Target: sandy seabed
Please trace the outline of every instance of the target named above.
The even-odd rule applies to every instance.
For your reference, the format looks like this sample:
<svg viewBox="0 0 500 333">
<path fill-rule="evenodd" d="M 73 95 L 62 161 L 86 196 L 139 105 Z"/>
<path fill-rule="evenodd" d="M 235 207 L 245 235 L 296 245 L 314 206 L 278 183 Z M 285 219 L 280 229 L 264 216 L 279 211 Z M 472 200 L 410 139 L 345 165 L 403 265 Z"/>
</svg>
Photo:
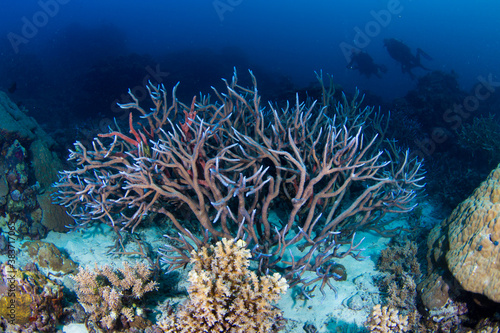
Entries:
<svg viewBox="0 0 500 333">
<path fill-rule="evenodd" d="M 360 247 L 364 249 L 363 254 L 367 259 L 359 261 L 351 257 L 340 259 L 336 262 L 346 267 L 347 277 L 346 281 L 332 281 L 335 292 L 325 285 L 323 296 L 318 285 L 314 290 L 311 298 L 307 298 L 302 295 L 300 287 L 290 288 L 277 304 L 288 321 L 284 332 L 303 333 L 305 325 L 311 324 L 315 326 L 318 332 L 364 332 L 364 324 L 374 305 L 382 302 L 380 292 L 375 283 L 375 278 L 381 274 L 376 269 L 376 261 L 381 250 L 387 247 L 390 240 L 371 233 L 357 233 L 355 240 L 355 244 L 365 237 Z M 98 225 L 81 232 L 59 233 L 51 231 L 43 241 L 52 243 L 82 267 L 90 267 L 108 265 L 120 267 L 124 260 L 132 264 L 144 260 L 138 256 L 125 256 L 111 255 L 107 252 L 114 244 L 115 239 L 113 230 L 105 225 Z M 160 228 L 153 227 L 141 231 L 141 238 L 150 244 L 154 252 L 165 243 L 165 239 Z M 184 290 L 188 287 L 187 280 L 188 269 L 180 269 L 177 290 Z M 69 324 L 62 328 L 64 332 L 80 333 L 87 332 L 84 324 Z M 17 267 L 23 267 L 32 260 L 22 248 L 17 258 Z M 74 281 L 67 275 L 56 279 L 70 290 L 74 290 Z M 174 304 L 181 302 L 188 296 L 167 298 L 160 306 L 169 300 Z M 20 249 L 24 241 L 17 242 L 16 247 Z M 7 256 L 0 256 L 0 261 L 5 261 Z M 316 275 L 311 272 L 307 272 L 312 278 Z M 47 269 L 40 269 L 47 275 Z M 403 216 L 399 223 L 404 220 Z"/>
</svg>

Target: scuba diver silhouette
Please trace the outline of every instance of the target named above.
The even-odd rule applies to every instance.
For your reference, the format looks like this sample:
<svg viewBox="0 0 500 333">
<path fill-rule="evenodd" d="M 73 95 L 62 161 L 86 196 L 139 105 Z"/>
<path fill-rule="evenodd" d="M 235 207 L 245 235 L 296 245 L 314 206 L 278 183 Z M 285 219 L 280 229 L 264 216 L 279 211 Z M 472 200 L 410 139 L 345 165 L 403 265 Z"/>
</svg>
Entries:
<svg viewBox="0 0 500 333">
<path fill-rule="evenodd" d="M 410 48 L 405 44 L 401 41 L 397 39 L 392 38 L 390 39 L 384 39 L 384 46 L 386 47 L 389 54 L 392 58 L 401 64 L 403 73 L 408 73 L 412 79 L 415 79 L 415 75 L 413 74 L 411 70 L 416 67 L 419 67 L 425 70 L 430 70 L 421 64 L 420 56 L 421 56 L 428 60 L 432 60 L 432 58 L 418 47 L 415 57 L 411 52 Z"/>
<path fill-rule="evenodd" d="M 353 49 L 351 55 L 351 60 L 347 66 L 348 69 L 357 70 L 363 75 L 364 75 L 368 78 L 370 78 L 372 74 L 381 79 L 381 73 L 386 73 L 387 70 L 385 66 L 381 65 L 375 64 L 373 59 L 368 53 L 364 51 L 360 51 Z"/>
</svg>

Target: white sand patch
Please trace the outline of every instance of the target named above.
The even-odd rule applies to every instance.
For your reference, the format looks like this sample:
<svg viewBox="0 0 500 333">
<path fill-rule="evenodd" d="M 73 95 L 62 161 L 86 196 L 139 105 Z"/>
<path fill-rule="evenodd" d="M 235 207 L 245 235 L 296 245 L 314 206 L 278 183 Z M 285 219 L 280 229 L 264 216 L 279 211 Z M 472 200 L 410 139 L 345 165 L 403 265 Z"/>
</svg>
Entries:
<svg viewBox="0 0 500 333">
<path fill-rule="evenodd" d="M 362 254 L 368 258 L 360 261 L 349 256 L 345 258 L 334 261 L 346 267 L 347 277 L 346 281 L 337 281 L 331 280 L 331 283 L 336 290 L 337 294 L 326 285 L 323 289 L 325 296 L 320 291 L 321 281 L 312 293 L 313 298 L 309 299 L 301 295 L 301 288 L 297 286 L 288 291 L 277 304 L 284 312 L 284 317 L 298 321 L 296 327 L 288 332 L 304 332 L 303 326 L 307 323 L 312 324 L 321 332 L 330 332 L 337 329 L 347 332 L 346 327 L 348 326 L 355 331 L 362 331 L 367 317 L 371 311 L 373 305 L 380 302 L 379 292 L 373 281 L 373 277 L 379 274 L 375 269 L 375 258 L 377 253 L 388 245 L 389 239 L 380 237 L 365 233 L 359 233 L 356 237 L 356 244 L 362 237 L 366 237 L 360 247 L 365 249 Z M 307 272 L 304 278 L 317 276 L 312 272 Z"/>
</svg>

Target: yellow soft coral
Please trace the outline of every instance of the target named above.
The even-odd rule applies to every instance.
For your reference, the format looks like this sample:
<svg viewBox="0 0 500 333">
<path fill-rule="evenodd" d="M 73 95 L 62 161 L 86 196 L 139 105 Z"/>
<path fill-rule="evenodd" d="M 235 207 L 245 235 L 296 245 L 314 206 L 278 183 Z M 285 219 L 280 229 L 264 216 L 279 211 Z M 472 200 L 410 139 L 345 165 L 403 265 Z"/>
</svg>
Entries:
<svg viewBox="0 0 500 333">
<path fill-rule="evenodd" d="M 238 241 L 223 239 L 215 245 L 203 248 L 198 252 L 193 251 L 191 261 L 195 265 L 189 274 L 190 287 L 188 289 L 190 299 L 184 304 L 178 313 L 162 322 L 160 326 L 166 332 L 270 332 L 276 328 L 276 321 L 281 315 L 281 311 L 272 305 L 288 288 L 286 280 L 277 273 L 271 276 L 258 276 L 248 269 L 250 254 L 243 239 Z"/>
</svg>

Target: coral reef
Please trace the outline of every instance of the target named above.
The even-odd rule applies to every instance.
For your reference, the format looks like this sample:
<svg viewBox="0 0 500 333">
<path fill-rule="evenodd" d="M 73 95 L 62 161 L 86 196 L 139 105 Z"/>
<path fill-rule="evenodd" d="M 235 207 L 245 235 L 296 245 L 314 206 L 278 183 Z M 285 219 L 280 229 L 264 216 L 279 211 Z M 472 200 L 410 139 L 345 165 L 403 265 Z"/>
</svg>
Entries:
<svg viewBox="0 0 500 333">
<path fill-rule="evenodd" d="M 422 302 L 428 312 L 426 316 L 426 326 L 434 330 L 448 331 L 451 327 L 480 325 L 482 320 L 486 317 L 494 318 L 494 314 L 499 308 L 499 272 L 500 226 L 498 220 L 500 193 L 500 166 L 491 172 L 489 176 L 474 192 L 469 198 L 456 207 L 449 217 L 444 220 L 431 231 L 427 240 L 428 251 L 427 255 L 428 267 L 426 277 L 418 286 Z"/>
<path fill-rule="evenodd" d="M 17 107 L 4 93 L 0 91 L 0 157 L 0 209 L 0 215 L 5 218 L 2 228 L 21 238 L 39 239 L 44 238 L 48 230 L 66 231 L 63 224 L 72 224 L 72 219 L 66 214 L 65 209 L 51 202 L 50 193 L 54 191 L 50 185 L 57 179 L 57 171 L 62 168 L 62 164 L 53 151 L 56 145 L 55 141 L 30 117 L 22 110 Z"/>
<path fill-rule="evenodd" d="M 111 226 L 118 233 L 124 230 L 135 231 L 146 215 L 155 213 L 167 217 L 179 232 L 169 232 L 170 243 L 161 251 L 171 270 L 182 267 L 190 261 L 191 252 L 220 239 L 245 238 L 262 274 L 279 270 L 292 286 L 305 283 L 304 272 L 315 272 L 322 292 L 325 286 L 332 288 L 329 279 L 343 279 L 342 267 L 333 261 L 348 255 L 361 260 L 359 244 L 354 238 L 357 230 L 370 229 L 388 235 L 395 230 L 387 230 L 386 213 L 407 213 L 415 207 L 413 200 L 423 185 L 421 162 L 392 146 L 384 152 L 382 148 L 386 124 L 383 116 L 375 112 L 373 107 L 360 108 L 359 93 L 351 100 L 333 101 L 334 88 L 324 85 L 322 74 L 318 76 L 323 88 L 322 102 L 301 103 L 297 96 L 295 106 L 267 110 L 262 106 L 255 77 L 251 74 L 253 86 L 249 88 L 239 86 L 236 71 L 231 82 L 226 82 L 225 94 L 214 89 L 215 103 L 208 96 L 194 97 L 190 105 L 182 104 L 176 97 L 176 86 L 170 100 L 163 86 L 147 86 L 154 108 L 146 111 L 132 93 L 132 102 L 120 106 L 140 114 L 143 123 L 134 123 L 134 113 L 129 113 L 128 133 L 116 126 L 115 130 L 98 136 L 89 148 L 77 141 L 69 159 L 77 164 L 75 169 L 62 172 L 57 185 L 58 202 L 68 208 L 81 229 L 99 220 Z M 300 256 L 288 258 L 288 250 L 295 246 L 301 246 L 303 250 Z M 283 221 L 275 222 L 268 218 L 273 211 L 283 212 Z M 191 226 L 184 221 L 196 221 Z"/>
<path fill-rule="evenodd" d="M 449 300 L 444 306 L 430 310 L 425 319 L 425 327 L 427 328 L 427 332 L 450 332 L 458 327 L 462 327 L 465 332 L 465 328 L 462 322 L 468 320 L 464 316 L 468 311 L 467 304 L 460 302 L 456 302 Z"/>
<path fill-rule="evenodd" d="M 406 332 L 409 330 L 408 325 L 408 317 L 406 316 L 399 315 L 398 311 L 390 307 L 386 306 L 381 307 L 381 305 L 377 303 L 373 308 L 371 313 L 366 323 L 367 326 L 370 332 L 385 333 L 393 333 Z"/>
<path fill-rule="evenodd" d="M 0 181 L 2 184 L 2 194 L 0 202 L 0 211 L 5 218 L 1 226 L 6 233 L 9 231 L 11 236 L 16 235 L 22 237 L 29 237 L 33 239 L 38 239 L 45 236 L 46 230 L 41 223 L 41 219 L 37 197 L 40 190 L 40 184 L 33 179 L 30 172 L 30 165 L 28 157 L 28 153 L 24 147 L 18 140 L 14 140 L 12 143 L 6 142 L 0 147 L 0 153 L 3 158 L 0 161 L 0 171 L 4 176 Z"/>
<path fill-rule="evenodd" d="M 451 72 L 432 71 L 419 79 L 417 87 L 408 93 L 404 98 L 396 99 L 391 107 L 391 121 L 388 135 L 397 140 L 399 144 L 409 147 L 412 151 L 425 158 L 427 175 L 427 193 L 433 197 L 433 201 L 441 204 L 451 212 L 459 203 L 465 200 L 491 170 L 499 161 L 492 165 L 490 161 L 492 155 L 490 150 L 482 150 L 478 145 L 469 150 L 465 142 L 469 139 L 478 143 L 491 144 L 497 135 L 491 132 L 496 127 L 492 124 L 483 123 L 484 128 L 489 127 L 488 137 L 476 137 L 476 133 L 481 135 L 480 131 L 470 131 L 479 128 L 470 123 L 474 117 L 485 117 L 490 113 L 495 113 L 498 108 L 498 92 L 492 93 L 487 102 L 479 103 L 478 109 L 471 113 L 464 105 L 470 96 L 474 96 L 474 91 L 469 92 L 461 90 L 457 73 Z"/>
<path fill-rule="evenodd" d="M 421 275 L 420 266 L 416 258 L 417 252 L 417 246 L 415 242 L 407 241 L 403 244 L 391 244 L 387 249 L 382 250 L 378 261 L 378 269 L 386 274 L 381 280 L 382 290 L 387 292 L 387 301 L 389 306 L 400 310 L 408 310 L 412 311 L 416 310 L 416 283 L 418 283 Z"/>
<path fill-rule="evenodd" d="M 472 121 L 472 123 L 468 123 L 463 126 L 458 134 L 458 143 L 474 156 L 480 153 L 484 154 L 490 163 L 498 164 L 500 161 L 500 150 L 499 146 L 500 138 L 500 124 L 497 119 L 495 119 L 493 114 L 486 116 L 475 117 Z"/>
<path fill-rule="evenodd" d="M 271 304 L 276 301 L 285 293 L 288 287 L 286 280 L 277 273 L 258 277 L 255 272 L 248 270 L 250 254 L 243 240 L 231 240 L 223 239 L 214 245 L 202 248 L 199 252 L 193 252 L 191 262 L 195 264 L 189 275 L 189 299 L 176 314 L 167 318 L 159 325 L 167 332 L 273 332 L 278 330 L 281 312 Z"/>
<path fill-rule="evenodd" d="M 148 266 L 140 263 L 132 267 L 124 261 L 123 268 L 114 269 L 108 266 L 99 267 L 95 266 L 94 270 L 80 268 L 79 273 L 72 277 L 76 282 L 76 290 L 79 302 L 84 308 L 89 317 L 86 323 L 88 326 L 93 324 L 106 331 L 109 332 L 119 329 L 126 329 L 137 326 L 144 326 L 145 318 L 145 308 L 140 307 L 141 301 L 146 293 L 153 291 L 157 289 L 158 283 L 150 280 L 153 273 Z"/>
<path fill-rule="evenodd" d="M 417 244 L 411 241 L 407 241 L 398 243 L 393 239 L 389 247 L 381 251 L 377 266 L 379 270 L 383 272 L 384 276 L 380 280 L 380 286 L 385 295 L 386 305 L 390 308 L 398 311 L 407 317 L 407 325 L 408 329 L 415 329 L 419 326 L 420 315 L 417 310 L 417 285 L 421 276 L 420 265 L 417 259 Z"/>
<path fill-rule="evenodd" d="M 1 280 L 0 283 L 0 314 L 1 318 L 0 327 L 5 332 L 56 332 L 56 326 L 63 312 L 62 304 L 63 292 L 63 287 L 52 281 L 47 278 L 32 265 L 24 270 L 14 268 L 8 264 L 3 263 L 0 267 Z"/>
</svg>

